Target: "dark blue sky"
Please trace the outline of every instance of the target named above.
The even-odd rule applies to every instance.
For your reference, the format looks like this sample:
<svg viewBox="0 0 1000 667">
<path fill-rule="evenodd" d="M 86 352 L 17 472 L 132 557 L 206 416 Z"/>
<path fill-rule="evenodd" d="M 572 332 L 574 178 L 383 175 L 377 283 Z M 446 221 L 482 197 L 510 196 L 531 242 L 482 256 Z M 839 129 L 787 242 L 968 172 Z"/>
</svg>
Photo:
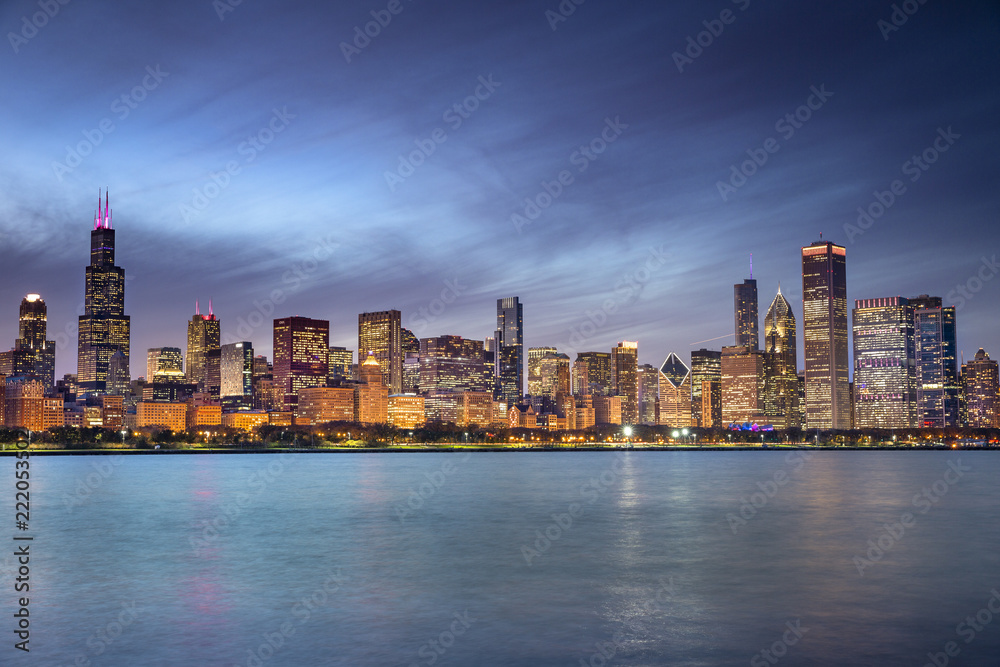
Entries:
<svg viewBox="0 0 1000 667">
<path fill-rule="evenodd" d="M 583 2 L 564 22 L 553 19 L 560 2 L 400 3 L 378 35 L 345 58 L 343 46 L 390 2 L 243 2 L 220 15 L 220 2 L 120 3 L 73 0 L 35 31 L 23 22 L 41 10 L 37 1 L 17 0 L 1 4 L 0 103 L 0 343 L 14 343 L 18 302 L 28 292 L 40 292 L 49 304 L 50 335 L 58 340 L 57 373 L 76 372 L 75 330 L 98 188 L 109 186 L 132 323 L 132 376 L 143 375 L 146 347 L 185 345 L 186 320 L 211 297 L 229 339 L 246 338 L 270 357 L 272 317 L 298 314 L 331 320 L 331 343 L 356 348 L 358 312 L 396 308 L 418 336 L 454 334 L 483 339 L 495 326 L 495 299 L 516 294 L 523 300 L 527 346 L 554 345 L 569 353 L 638 339 L 641 363 L 659 364 L 671 350 L 688 360 L 691 343 L 733 334 L 732 285 L 746 277 L 750 252 L 760 288 L 761 317 L 780 283 L 801 325 L 800 247 L 823 236 L 848 247 L 849 299 L 932 293 L 958 304 L 959 346 L 969 357 L 980 345 L 1000 356 L 997 310 L 1000 268 L 980 268 L 999 254 L 1000 8 L 996 3 L 929 0 L 892 32 L 890 2 Z M 898 178 L 901 195 L 860 235 L 845 228 Z M 739 187 L 720 195 L 719 183 L 751 155 L 768 159 Z M 529 198 L 548 204 L 544 183 L 558 195 L 529 224 L 515 225 Z M 412 173 L 399 164 L 422 144 L 425 153 Z M 936 161 L 924 170 L 907 162 L 927 149 Z M 970 281 L 977 291 L 964 298 L 955 288 Z M 89 153 L 77 163 L 69 149 Z"/>
</svg>

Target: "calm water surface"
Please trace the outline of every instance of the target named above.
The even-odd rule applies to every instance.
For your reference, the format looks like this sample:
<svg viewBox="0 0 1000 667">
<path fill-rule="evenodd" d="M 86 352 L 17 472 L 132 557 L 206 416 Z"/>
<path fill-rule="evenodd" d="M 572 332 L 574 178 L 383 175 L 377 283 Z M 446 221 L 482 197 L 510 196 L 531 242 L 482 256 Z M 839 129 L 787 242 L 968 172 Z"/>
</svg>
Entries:
<svg viewBox="0 0 1000 667">
<path fill-rule="evenodd" d="M 1000 622 L 987 607 L 1000 608 L 1000 535 L 1000 456 L 986 452 L 819 452 L 812 454 L 769 452 L 595 452 L 591 453 L 351 454 L 36 457 L 31 460 L 31 654 L 14 650 L 13 547 L 0 560 L 0 665 L 524 665 L 923 665 L 954 641 L 952 665 L 1000 665 Z M 13 546 L 13 458 L 0 461 L 0 539 Z"/>
</svg>

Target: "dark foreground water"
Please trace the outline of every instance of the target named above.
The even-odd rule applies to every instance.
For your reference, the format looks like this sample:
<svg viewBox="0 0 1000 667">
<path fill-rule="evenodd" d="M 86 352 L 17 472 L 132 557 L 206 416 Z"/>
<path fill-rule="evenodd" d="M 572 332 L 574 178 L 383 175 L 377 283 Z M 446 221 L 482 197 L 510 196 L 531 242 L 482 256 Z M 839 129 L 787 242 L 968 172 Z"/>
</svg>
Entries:
<svg viewBox="0 0 1000 667">
<path fill-rule="evenodd" d="M 14 459 L 0 460 L 0 640 L 1 665 L 509 665 L 925 665 L 1000 665 L 1000 551 L 1000 455 L 974 452 L 634 452 L 596 453 L 354 454 L 39 457 L 31 459 L 30 655 L 16 650 L 14 572 Z"/>
</svg>

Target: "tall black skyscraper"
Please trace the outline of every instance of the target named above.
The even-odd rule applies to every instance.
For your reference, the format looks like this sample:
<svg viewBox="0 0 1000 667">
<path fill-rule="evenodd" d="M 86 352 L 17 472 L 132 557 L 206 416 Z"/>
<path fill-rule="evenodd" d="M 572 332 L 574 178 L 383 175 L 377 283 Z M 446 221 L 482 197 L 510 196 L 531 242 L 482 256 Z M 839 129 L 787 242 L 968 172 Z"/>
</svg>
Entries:
<svg viewBox="0 0 1000 667">
<path fill-rule="evenodd" d="M 908 300 L 913 309 L 915 341 L 918 425 L 926 427 L 951 427 L 960 425 L 960 401 L 961 385 L 958 369 L 956 329 L 956 309 L 952 306 L 943 306 L 942 298 L 923 295 Z"/>
<path fill-rule="evenodd" d="M 734 285 L 734 305 L 736 346 L 747 347 L 754 350 L 759 349 L 758 322 L 758 297 L 756 280 L 752 278 L 752 256 L 751 259 L 750 278 L 745 279 L 743 283 Z"/>
<path fill-rule="evenodd" d="M 810 429 L 848 429 L 851 425 L 851 395 L 849 379 L 846 268 L 846 248 L 821 240 L 802 249 L 803 311 L 803 331 L 805 362 L 806 427 Z"/>
<path fill-rule="evenodd" d="M 497 394 L 499 399 L 505 400 L 510 405 L 517 403 L 523 397 L 524 367 L 523 326 L 523 312 L 519 297 L 514 296 L 497 300 L 497 327 L 495 339 L 496 353 Z"/>
<path fill-rule="evenodd" d="M 91 235 L 90 265 L 86 267 L 84 315 L 79 317 L 78 352 L 78 380 L 80 393 L 106 393 L 109 363 L 115 352 L 120 352 L 128 359 L 130 351 L 130 318 L 124 314 L 124 296 L 125 278 L 123 269 L 115 265 L 115 232 L 112 227 L 112 218 L 106 193 L 103 211 L 100 200 Z"/>
</svg>

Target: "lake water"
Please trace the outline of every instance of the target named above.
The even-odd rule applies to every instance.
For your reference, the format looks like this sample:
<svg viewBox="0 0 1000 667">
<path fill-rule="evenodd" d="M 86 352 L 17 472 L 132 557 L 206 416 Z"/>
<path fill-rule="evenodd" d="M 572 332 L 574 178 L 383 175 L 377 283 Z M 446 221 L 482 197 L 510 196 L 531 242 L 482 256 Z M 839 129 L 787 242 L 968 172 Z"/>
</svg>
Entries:
<svg viewBox="0 0 1000 667">
<path fill-rule="evenodd" d="M 1000 457 L 990 452 L 632 452 L 103 456 L 40 456 L 31 458 L 30 655 L 15 649 L 13 546 L 0 557 L 0 665 L 165 665 L 385 665 L 927 665 L 994 665 L 1000 664 L 1000 612 L 1000 559 Z M 14 459 L 0 459 L 0 540 L 14 545 Z"/>
</svg>

